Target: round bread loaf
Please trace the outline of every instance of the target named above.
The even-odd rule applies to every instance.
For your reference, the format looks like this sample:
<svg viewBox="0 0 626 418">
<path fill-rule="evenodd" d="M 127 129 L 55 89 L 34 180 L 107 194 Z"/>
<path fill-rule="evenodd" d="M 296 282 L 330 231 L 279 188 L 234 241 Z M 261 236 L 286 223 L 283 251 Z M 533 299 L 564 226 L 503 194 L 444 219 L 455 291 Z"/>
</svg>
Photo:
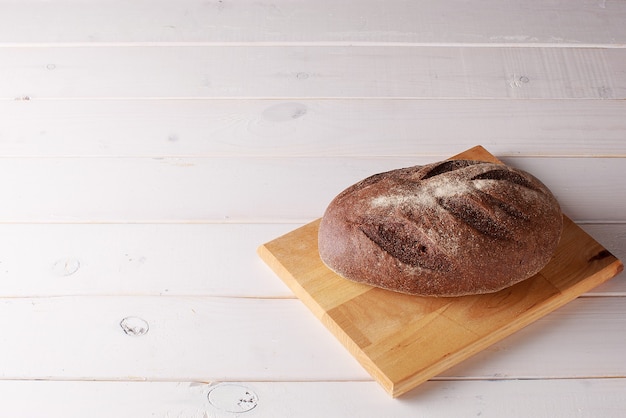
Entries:
<svg viewBox="0 0 626 418">
<path fill-rule="evenodd" d="M 318 239 L 320 257 L 329 268 L 347 279 L 403 293 L 428 296 L 456 296 L 494 292 L 531 277 L 543 268 L 551 258 L 559 242 L 563 221 L 559 204 L 547 187 L 529 173 L 500 164 L 466 160 L 449 160 L 432 164 L 399 169 L 371 176 L 343 191 L 329 205 L 321 221 Z"/>
</svg>

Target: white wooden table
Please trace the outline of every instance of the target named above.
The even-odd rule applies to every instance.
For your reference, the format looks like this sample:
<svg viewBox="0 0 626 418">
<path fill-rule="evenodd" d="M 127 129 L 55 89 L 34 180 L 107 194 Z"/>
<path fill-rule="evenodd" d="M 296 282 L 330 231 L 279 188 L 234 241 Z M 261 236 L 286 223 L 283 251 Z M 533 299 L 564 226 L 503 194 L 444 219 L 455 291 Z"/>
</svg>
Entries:
<svg viewBox="0 0 626 418">
<path fill-rule="evenodd" d="M 161 1 L 84 0 L 0 1 L 0 388 L 1 417 L 455 417 L 626 417 L 626 285 L 623 274 L 398 399 L 391 399 L 255 254 L 257 246 L 318 217 L 335 194 L 361 178 L 383 170 L 439 160 L 479 144 L 509 164 L 533 172 L 556 193 L 565 213 L 623 261 L 626 253 L 626 2 L 609 0 L 361 1 Z"/>
</svg>

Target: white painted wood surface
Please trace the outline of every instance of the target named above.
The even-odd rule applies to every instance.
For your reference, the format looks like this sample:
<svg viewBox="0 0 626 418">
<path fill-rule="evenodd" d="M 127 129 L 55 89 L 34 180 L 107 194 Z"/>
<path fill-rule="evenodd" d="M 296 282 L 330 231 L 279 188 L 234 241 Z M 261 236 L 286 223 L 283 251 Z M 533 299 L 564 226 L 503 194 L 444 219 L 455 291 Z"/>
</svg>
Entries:
<svg viewBox="0 0 626 418">
<path fill-rule="evenodd" d="M 239 417 L 381 417 L 450 416 L 623 417 L 626 413 L 626 308 L 626 283 L 623 274 L 397 400 L 391 400 L 255 254 L 256 246 L 320 216 L 329 200 L 347 185 L 377 171 L 438 160 L 480 143 L 507 163 L 533 172 L 553 189 L 567 214 L 623 261 L 626 255 L 626 2 L 609 0 L 497 1 L 269 1 L 24 1 L 0 0 L 0 416 Z"/>
<path fill-rule="evenodd" d="M 0 390 L 6 397 L 3 401 L 4 409 L 16 418 L 28 418 L 39 416 L 83 417 L 86 410 L 94 418 L 117 416 L 140 417 L 230 418 L 242 416 L 259 418 L 272 417 L 301 417 L 305 418 L 362 416 L 383 417 L 425 416 L 439 418 L 454 416 L 476 416 L 525 418 L 529 415 L 536 416 L 596 417 L 621 418 L 624 412 L 620 408 L 626 388 L 626 379 L 504 380 L 482 380 L 473 382 L 442 380 L 432 380 L 425 383 L 420 393 L 409 393 L 399 401 L 388 398 L 374 382 L 252 382 L 223 384 L 160 382 L 102 382 L 32 381 L 0 382 Z"/>
<path fill-rule="evenodd" d="M 67 98 L 243 98 L 481 98 L 572 99 L 579 98 L 626 99 L 626 51 L 621 48 L 497 47 L 423 46 L 310 46 L 299 48 L 295 46 L 185 46 L 79 46 L 68 48 L 38 47 L 3 48 L 4 69 L 0 84 L 2 99 Z"/>
<path fill-rule="evenodd" d="M 396 156 L 419 155 L 431 157 L 448 156 L 451 149 L 462 150 L 480 144 L 499 156 L 537 156 L 622 157 L 626 155 L 626 144 L 623 133 L 626 129 L 626 100 L 436 100 L 428 99 L 310 100 L 265 99 L 245 100 L 38 100 L 0 101 L 0 114 L 11 123 L 0 124 L 0 153 L 5 157 L 168 157 L 299 156 Z"/>
<path fill-rule="evenodd" d="M 625 43 L 626 33 L 623 23 L 626 16 L 626 6 L 619 0 L 578 0 L 569 2 L 530 0 L 521 4 L 514 0 L 487 0 L 478 5 L 462 0 L 449 0 L 435 4 L 397 0 L 391 3 L 367 0 L 357 3 L 320 0 L 313 3 L 303 0 L 278 0 L 270 2 L 216 0 L 212 1 L 186 0 L 174 3 L 166 0 L 125 2 L 121 1 L 91 0 L 76 1 L 60 0 L 51 2 L 3 0 L 0 4 L 3 12 L 0 16 L 0 36 L 6 45 L 25 44 L 126 43 L 203 42 L 342 43 L 369 42 L 373 43 L 480 44 L 503 44 L 618 45 Z"/>
<path fill-rule="evenodd" d="M 10 380 L 27 379 L 80 380 L 235 381 L 325 381 L 368 380 L 369 376 L 336 339 L 326 337 L 328 332 L 297 299 L 275 299 L 192 296 L 74 296 L 70 297 L 5 299 L 0 305 L 4 365 L 0 377 Z M 444 373 L 440 377 L 469 379 L 616 378 L 626 375 L 626 361 L 616 356 L 615 349 L 626 345 L 626 336 L 623 330 L 626 312 L 622 297 L 583 297 Z M 127 335 L 120 323 L 126 318 L 139 318 L 146 335 Z M 594 333 L 602 334 L 602 339 L 588 337 Z"/>
</svg>

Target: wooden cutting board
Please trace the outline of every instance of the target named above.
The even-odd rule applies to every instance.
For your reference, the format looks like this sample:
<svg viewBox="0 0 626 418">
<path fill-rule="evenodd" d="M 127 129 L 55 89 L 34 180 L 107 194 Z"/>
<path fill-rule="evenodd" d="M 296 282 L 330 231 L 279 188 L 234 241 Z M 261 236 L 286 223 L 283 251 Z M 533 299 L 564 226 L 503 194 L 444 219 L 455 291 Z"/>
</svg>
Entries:
<svg viewBox="0 0 626 418">
<path fill-rule="evenodd" d="M 258 247 L 259 255 L 383 387 L 393 397 L 400 396 L 425 381 L 520 329 L 618 274 L 623 268 L 622 263 L 569 219 L 565 218 L 561 241 L 553 259 L 540 273 L 518 284 L 493 294 L 447 298 L 420 297 L 401 294 L 352 282 L 338 276 L 324 265 L 318 254 L 317 237 L 319 219 Z M 451 158 L 501 162 L 483 148 L 478 146 Z"/>
</svg>

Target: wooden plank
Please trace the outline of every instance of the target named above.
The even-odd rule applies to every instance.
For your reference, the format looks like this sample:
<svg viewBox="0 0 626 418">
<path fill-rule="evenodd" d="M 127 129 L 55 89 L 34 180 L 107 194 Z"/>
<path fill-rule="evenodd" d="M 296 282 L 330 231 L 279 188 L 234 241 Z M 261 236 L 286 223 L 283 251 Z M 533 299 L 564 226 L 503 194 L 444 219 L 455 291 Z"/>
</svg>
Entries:
<svg viewBox="0 0 626 418">
<path fill-rule="evenodd" d="M 196 296 L 139 296 L 96 296 L 33 298 L 0 298 L 0 354 L 3 359 L 0 380 L 126 380 L 149 381 L 368 381 L 373 380 L 298 299 L 219 298 Z M 623 297 L 584 297 L 576 300 L 442 374 L 440 379 L 493 379 L 614 378 L 626 376 L 626 362 L 621 349 L 626 343 L 626 305 Z M 126 335 L 120 324 L 127 316 L 144 319 L 148 330 L 144 335 Z"/>
<path fill-rule="evenodd" d="M 275 298 L 292 298 L 291 292 L 255 255 L 256 246 L 292 229 L 294 224 L 78 224 L 0 224 L 0 283 L 0 297 L 42 297 L 76 295 L 136 295 L 221 296 Z"/>
<path fill-rule="evenodd" d="M 218 296 L 276 298 L 293 298 L 293 292 L 254 254 L 258 245 L 290 231 L 300 224 L 0 224 L 0 289 L 0 297 L 31 297 L 121 295 Z M 626 260 L 626 224 L 589 224 L 580 226 L 620 259 Z M 622 275 L 591 291 L 588 295 L 626 295 L 626 275 Z"/>
<path fill-rule="evenodd" d="M 216 2 L 190 1 L 172 3 L 164 0 L 150 2 L 86 1 L 21 2 L 3 0 L 0 4 L 0 39 L 4 45 L 36 43 L 90 43 L 185 42 L 311 42 L 376 43 L 517 44 L 578 44 L 621 45 L 626 42 L 626 33 L 623 23 L 626 18 L 626 7 L 623 2 L 578 0 L 549 2 L 534 0 L 523 2 L 490 0 L 481 2 L 480 6 L 460 0 L 447 0 L 425 4 L 398 0 L 382 2 L 370 0 L 360 1 L 357 9 L 350 3 L 321 0 L 312 3 L 304 1 L 278 0 L 267 3 L 248 1 L 235 2 L 221 1 Z M 70 20 L 73 25 L 63 24 Z"/>
<path fill-rule="evenodd" d="M 482 48 L 478 47 L 318 46 L 299 48 L 284 46 L 247 47 L 187 46 L 136 46 L 138 47 L 0 48 L 0 99 L 19 100 L 46 98 L 364 98 L 502 98 L 547 99 L 563 98 L 626 99 L 626 48 Z"/>
<path fill-rule="evenodd" d="M 294 379 L 301 380 L 362 380 L 369 377 L 297 300 L 272 299 L 152 296 L 116 296 L 102 297 L 80 296 L 70 297 L 0 299 L 0 357 L 4 359 L 0 374 L 2 380 L 24 379 L 81 380 L 186 380 L 190 381 Z M 124 318 L 133 318 L 123 327 Z"/>
<path fill-rule="evenodd" d="M 442 373 L 439 378 L 445 379 L 464 378 L 464 376 L 479 376 L 483 378 L 504 379 L 508 378 L 535 379 L 539 374 L 544 379 L 563 378 L 569 374 L 581 377 L 585 375 L 585 370 L 593 363 L 597 377 L 622 377 L 623 373 L 619 369 L 626 365 L 626 359 L 614 357 L 620 352 L 620 342 L 626 335 L 618 305 L 625 302 L 624 297 L 581 297 L 545 316 L 534 323 Z M 596 357 L 599 352 L 579 344 L 578 339 L 593 338 L 597 334 L 603 334 L 597 344 L 606 346 L 606 354 L 611 357 L 612 366 Z M 610 334 L 614 325 L 609 325 L 615 320 L 622 323 L 622 329 L 617 331 L 617 335 Z M 609 281 L 618 280 L 624 281 L 624 274 L 619 278 L 615 278 Z"/>
<path fill-rule="evenodd" d="M 260 256 L 381 385 L 392 397 L 400 396 L 423 382 L 484 349 L 613 277 L 623 270 L 623 264 L 564 216 L 564 228 L 559 247 L 548 265 L 533 277 L 496 293 L 454 298 L 433 298 L 405 295 L 345 280 L 327 268 L 319 258 L 317 246 L 317 231 L 320 222 L 315 221 L 259 247 Z M 454 157 L 456 159 L 477 159 L 497 162 L 494 156 L 481 147 L 475 147 Z"/>
<path fill-rule="evenodd" d="M 383 99 L 361 100 L 306 100 L 79 100 L 75 101 L 61 100 L 0 101 L 0 114 L 5 115 L 0 130 L 0 154 L 4 156 L 29 157 L 66 157 L 121 156 L 125 157 L 248 156 L 364 156 L 447 155 L 451 150 L 464 149 L 479 143 L 501 156 L 626 156 L 626 143 L 623 139 L 626 128 L 626 101 L 608 100 L 393 100 Z"/>
<path fill-rule="evenodd" d="M 290 222 L 306 222 L 321 216 L 330 200 L 346 187 L 372 174 L 400 167 L 427 163 L 447 158 L 418 156 L 379 158 L 370 157 L 358 158 L 339 157 L 319 158 L 249 158 L 245 157 L 199 158 L 7 158 L 0 160 L 0 188 L 4 202 L 0 207 L 0 222 Z M 566 214 L 575 221 L 624 221 L 626 202 L 626 165 L 622 158 L 551 158 L 547 164 L 544 158 L 514 158 L 502 158 L 506 163 L 533 173 L 552 189 Z"/>
<path fill-rule="evenodd" d="M 579 226 L 597 240 L 614 254 L 621 260 L 626 260 L 626 251 L 624 251 L 623 246 L 626 247 L 626 231 L 622 229 L 623 224 L 583 224 Z M 595 288 L 587 294 L 591 295 L 608 295 L 615 294 L 626 295 L 626 273 L 622 272 L 617 278 Z"/>
<path fill-rule="evenodd" d="M 392 416 L 397 418 L 423 416 L 436 418 L 453 416 L 520 417 L 569 417 L 595 415 L 607 418 L 621 418 L 626 407 L 623 394 L 626 389 L 626 378 L 614 379 L 575 379 L 536 381 L 520 380 L 492 381 L 429 381 L 412 396 L 404 397 L 401 402 L 384 397 L 373 382 L 225 382 L 214 384 L 187 382 L 104 382 L 26 381 L 0 382 L 0 390 L 4 394 L 3 411 L 15 418 L 30 418 L 34 416 L 73 418 L 84 418 L 86 410 L 92 418 L 116 416 L 120 418 L 167 417 L 281 417 L 294 416 L 305 418 L 348 416 L 371 417 Z"/>
</svg>

